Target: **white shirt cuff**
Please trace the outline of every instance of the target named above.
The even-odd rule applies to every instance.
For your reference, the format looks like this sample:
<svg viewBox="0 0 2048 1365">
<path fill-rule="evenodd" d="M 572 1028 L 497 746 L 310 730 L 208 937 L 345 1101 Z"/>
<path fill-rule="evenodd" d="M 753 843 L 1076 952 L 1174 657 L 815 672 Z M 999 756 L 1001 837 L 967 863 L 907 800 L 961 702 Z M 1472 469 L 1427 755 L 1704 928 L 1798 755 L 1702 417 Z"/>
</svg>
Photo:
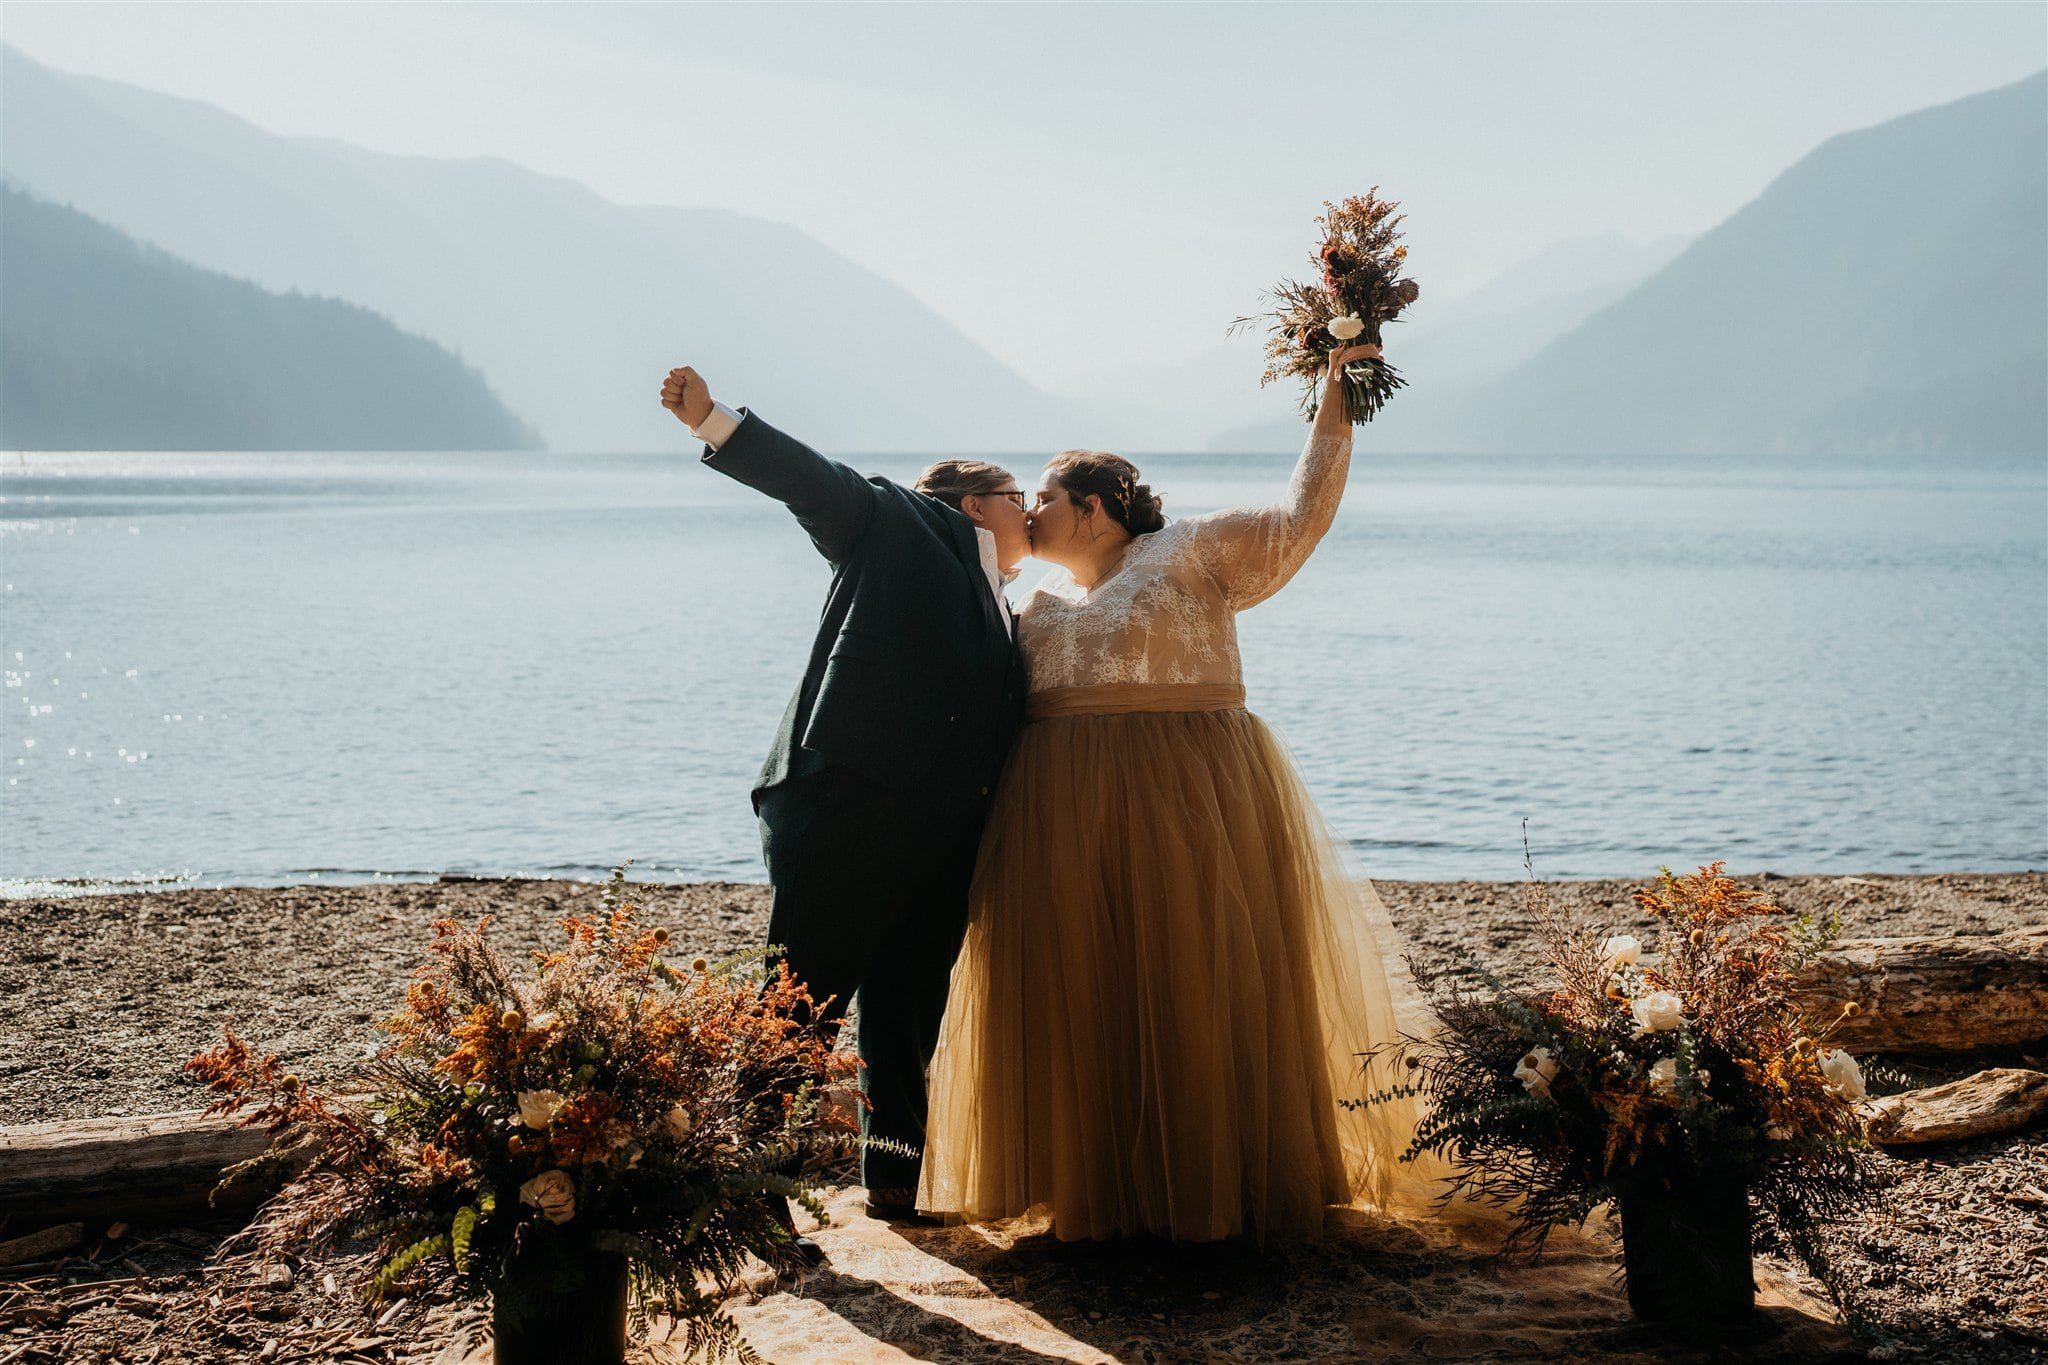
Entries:
<svg viewBox="0 0 2048 1365">
<path fill-rule="evenodd" d="M 691 429 L 694 436 L 715 451 L 732 435 L 739 425 L 740 417 L 734 410 L 719 402 L 714 402 L 714 409 L 701 423 Z"/>
</svg>

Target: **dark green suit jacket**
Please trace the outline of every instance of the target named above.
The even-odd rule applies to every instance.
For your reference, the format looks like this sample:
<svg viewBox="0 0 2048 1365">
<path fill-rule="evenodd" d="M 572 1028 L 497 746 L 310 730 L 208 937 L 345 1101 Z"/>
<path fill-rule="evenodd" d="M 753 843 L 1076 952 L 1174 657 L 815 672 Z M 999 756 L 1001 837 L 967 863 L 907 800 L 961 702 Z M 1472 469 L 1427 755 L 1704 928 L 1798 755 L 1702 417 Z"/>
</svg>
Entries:
<svg viewBox="0 0 2048 1365">
<path fill-rule="evenodd" d="M 1026 688 L 1020 653 L 984 574 L 972 521 L 945 504 L 880 477 L 865 478 L 745 412 L 738 427 L 704 463 L 788 506 L 834 572 L 805 675 L 791 698 L 753 795 L 836 764 L 931 805 L 935 813 L 959 813 L 987 799 L 1021 719 Z"/>
</svg>

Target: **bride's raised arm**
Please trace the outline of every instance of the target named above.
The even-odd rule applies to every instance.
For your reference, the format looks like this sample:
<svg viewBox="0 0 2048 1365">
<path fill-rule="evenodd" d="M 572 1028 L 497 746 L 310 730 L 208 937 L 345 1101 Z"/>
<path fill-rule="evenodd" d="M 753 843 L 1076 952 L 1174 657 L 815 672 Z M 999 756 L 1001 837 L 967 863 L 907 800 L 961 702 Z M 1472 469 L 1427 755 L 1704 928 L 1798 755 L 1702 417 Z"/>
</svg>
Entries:
<svg viewBox="0 0 2048 1365">
<path fill-rule="evenodd" d="M 1348 474 L 1353 436 L 1342 376 L 1345 365 L 1382 354 L 1378 345 L 1360 345 L 1332 352 L 1317 415 L 1282 501 L 1266 506 L 1227 509 L 1193 519 L 1192 535 L 1203 561 L 1223 588 L 1230 607 L 1241 611 L 1268 598 L 1295 575 L 1335 520 Z"/>
</svg>

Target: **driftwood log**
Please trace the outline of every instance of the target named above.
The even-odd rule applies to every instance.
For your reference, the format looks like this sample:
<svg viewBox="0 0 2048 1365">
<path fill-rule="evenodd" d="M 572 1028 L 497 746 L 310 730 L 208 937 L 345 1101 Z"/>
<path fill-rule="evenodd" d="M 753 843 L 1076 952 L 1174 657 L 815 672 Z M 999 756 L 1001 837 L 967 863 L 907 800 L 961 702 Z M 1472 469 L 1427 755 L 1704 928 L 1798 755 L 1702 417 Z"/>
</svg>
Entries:
<svg viewBox="0 0 2048 1365">
<path fill-rule="evenodd" d="M 1889 1052 L 1911 1054 L 1966 1052 L 1984 1048 L 2023 1046 L 2048 1040 L 2048 924 L 2006 934 L 1932 939 L 1896 938 L 1844 942 L 1817 957 L 1802 977 L 1801 1003 L 1815 1026 L 1831 1025 L 1828 1043 L 1855 1053 Z M 1835 1022 L 1850 1002 L 1858 1011 Z"/>
<path fill-rule="evenodd" d="M 0 1266 L 12 1266 L 67 1252 L 79 1246 L 84 1237 L 84 1224 L 72 1222 L 42 1229 L 24 1236 L 12 1238 L 0 1243 Z"/>
<path fill-rule="evenodd" d="M 283 1182 L 264 1179 L 240 1182 L 218 1205 L 209 1206 L 208 1197 L 226 1170 L 265 1155 L 271 1140 L 259 1129 L 239 1129 L 230 1121 L 187 1112 L 128 1118 L 77 1120 L 0 1128 L 0 1210 L 14 1227 L 55 1219 L 151 1221 L 248 1213 Z"/>
<path fill-rule="evenodd" d="M 1865 1105 L 1865 1132 L 1871 1142 L 1888 1146 L 1955 1141 L 2022 1130 L 2048 1116 L 2048 1073 L 2018 1068 L 1994 1068 L 1943 1084 L 1879 1098 Z"/>
</svg>

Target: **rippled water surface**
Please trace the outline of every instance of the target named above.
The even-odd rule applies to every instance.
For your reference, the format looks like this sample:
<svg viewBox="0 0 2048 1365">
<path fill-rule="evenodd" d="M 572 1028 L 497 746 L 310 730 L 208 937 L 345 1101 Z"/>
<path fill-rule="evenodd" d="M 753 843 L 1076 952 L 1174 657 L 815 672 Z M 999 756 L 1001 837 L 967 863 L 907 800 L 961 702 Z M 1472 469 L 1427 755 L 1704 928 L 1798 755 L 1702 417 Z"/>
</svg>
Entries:
<svg viewBox="0 0 2048 1365">
<path fill-rule="evenodd" d="M 461 872 L 591 875 L 630 856 L 647 877 L 760 879 L 747 788 L 803 661 L 828 574 L 786 512 L 679 455 L 0 455 L 1 876 L 13 879 L 190 876 L 208 884 Z M 1362 451 L 1337 528 L 1292 587 L 1240 619 L 1252 704 L 1290 743 L 1331 821 L 1378 876 L 1424 878 L 1518 876 L 1525 818 L 1540 874 L 1634 876 L 1723 856 L 1736 868 L 1796 871 L 1998 870 L 2048 866 L 2048 473 L 2040 459 L 1575 459 L 1388 457 Z M 1277 496 L 1290 461 L 1265 457 L 1156 457 L 1146 471 L 1176 514 Z M 917 462 L 878 457 L 855 464 L 904 477 Z"/>
</svg>

